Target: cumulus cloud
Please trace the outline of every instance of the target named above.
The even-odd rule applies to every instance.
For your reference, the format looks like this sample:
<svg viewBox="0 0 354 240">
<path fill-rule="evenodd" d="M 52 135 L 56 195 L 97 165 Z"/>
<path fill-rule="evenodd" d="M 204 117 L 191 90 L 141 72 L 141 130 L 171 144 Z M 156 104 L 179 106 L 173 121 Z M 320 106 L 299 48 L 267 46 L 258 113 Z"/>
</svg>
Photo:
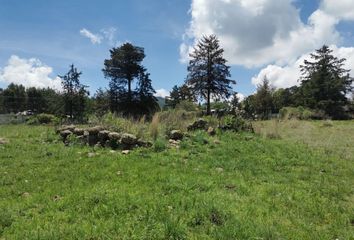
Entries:
<svg viewBox="0 0 354 240">
<path fill-rule="evenodd" d="M 91 41 L 92 44 L 100 44 L 104 42 L 105 42 L 112 46 L 115 46 L 120 44 L 120 42 L 116 40 L 116 35 L 117 29 L 113 27 L 109 27 L 111 28 L 105 28 L 101 29 L 99 33 L 93 33 L 85 28 L 81 29 L 80 32 L 81 35 L 87 38 Z"/>
<path fill-rule="evenodd" d="M 84 28 L 80 30 L 80 34 L 85 37 L 89 39 L 90 39 L 91 43 L 94 44 L 101 44 L 102 38 L 103 38 L 102 36 L 98 34 L 94 34 L 85 28 Z"/>
<path fill-rule="evenodd" d="M 293 0 L 192 0 L 191 11 L 191 20 L 189 28 L 187 29 L 183 38 L 183 42 L 180 47 L 181 61 L 187 61 L 191 48 L 203 35 L 216 34 L 219 38 L 222 46 L 225 50 L 225 56 L 231 64 L 249 67 L 258 67 L 270 63 L 285 64 L 295 60 L 304 53 L 316 48 L 323 43 L 330 44 L 336 43 L 340 40 L 340 36 L 335 27 L 339 19 L 323 10 L 319 9 L 310 16 L 307 23 L 303 23 L 300 17 L 299 10 L 292 4 Z"/>
<path fill-rule="evenodd" d="M 156 90 L 156 92 L 155 97 L 160 97 L 164 98 L 170 95 L 170 92 L 168 90 L 164 89 L 160 89 Z"/>
<path fill-rule="evenodd" d="M 252 82 L 255 86 L 261 83 L 265 76 L 270 82 L 274 87 L 279 88 L 286 88 L 300 84 L 299 80 L 301 75 L 300 69 L 300 65 L 302 65 L 305 60 L 311 60 L 309 53 L 303 55 L 297 60 L 284 66 L 273 65 L 269 65 L 262 69 L 259 74 L 252 78 Z M 331 45 L 329 49 L 333 50 L 333 55 L 339 58 L 344 58 L 348 60 L 346 60 L 344 68 L 351 71 L 350 74 L 354 77 L 354 47 L 338 47 L 335 45 Z"/>
<path fill-rule="evenodd" d="M 44 64 L 39 60 L 35 58 L 25 59 L 19 57 L 13 54 L 8 61 L 7 66 L 0 70 L 0 81 L 8 84 L 12 83 L 25 85 L 25 87 L 52 88 L 57 90 L 61 90 L 61 81 L 59 77 L 49 77 L 53 72 L 52 68 Z"/>
<path fill-rule="evenodd" d="M 341 1 L 335 0 L 323 0 L 321 5 L 321 9 L 322 9 L 329 14 L 330 14 L 340 19 L 349 20 L 354 20 L 354 5 L 352 0 L 339 0 Z"/>
</svg>

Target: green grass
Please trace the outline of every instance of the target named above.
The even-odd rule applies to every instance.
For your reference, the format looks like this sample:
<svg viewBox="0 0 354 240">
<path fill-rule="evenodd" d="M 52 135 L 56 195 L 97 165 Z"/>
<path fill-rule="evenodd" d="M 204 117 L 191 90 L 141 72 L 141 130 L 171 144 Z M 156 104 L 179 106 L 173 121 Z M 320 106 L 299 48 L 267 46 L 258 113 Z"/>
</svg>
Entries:
<svg viewBox="0 0 354 240">
<path fill-rule="evenodd" d="M 301 136 L 292 139 L 291 129 L 279 139 L 268 139 L 257 135 L 226 133 L 212 138 L 198 132 L 192 140 L 185 140 L 179 149 L 156 148 L 135 150 L 129 156 L 107 150 L 76 146 L 66 147 L 58 141 L 52 129 L 43 126 L 33 127 L 17 125 L 0 127 L 0 136 L 9 140 L 8 145 L 0 145 L 0 239 L 312 239 L 354 239 L 354 157 L 350 149 L 353 138 L 342 137 L 340 143 L 328 144 L 332 154 L 327 154 L 320 148 L 300 141 Z M 333 122 L 334 128 L 340 128 L 345 136 L 354 136 L 353 122 Z M 319 122 L 313 123 L 305 122 L 321 132 L 326 131 Z M 341 158 L 339 146 L 347 149 L 346 158 Z M 221 144 L 215 144 L 214 139 L 219 139 Z M 313 141 L 323 141 L 315 136 Z M 95 156 L 87 157 L 95 151 Z"/>
</svg>

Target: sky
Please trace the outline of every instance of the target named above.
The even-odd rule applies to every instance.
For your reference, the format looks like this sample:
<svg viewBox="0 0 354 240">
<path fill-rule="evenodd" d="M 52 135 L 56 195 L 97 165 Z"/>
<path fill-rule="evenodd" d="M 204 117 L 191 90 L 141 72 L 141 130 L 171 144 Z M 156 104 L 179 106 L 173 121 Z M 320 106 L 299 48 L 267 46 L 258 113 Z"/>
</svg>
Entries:
<svg viewBox="0 0 354 240">
<path fill-rule="evenodd" d="M 305 59 L 309 59 L 309 54 L 323 45 L 329 45 L 337 57 L 347 59 L 345 67 L 354 75 L 354 0 L 348 0 L 148 0 L 131 0 L 127 1 L 107 0 L 33 0 L 29 1 L 17 0 L 0 0 L 0 87 L 4 88 L 12 82 L 29 87 L 50 87 L 60 90 L 60 79 L 57 75 L 64 75 L 69 69 L 69 65 L 73 64 L 82 72 L 81 81 L 88 86 L 92 96 L 99 87 L 107 89 L 109 80 L 104 78 L 102 71 L 104 59 L 109 58 L 109 50 L 126 42 L 145 48 L 146 57 L 143 64 L 149 71 L 158 96 L 166 96 L 174 85 L 181 85 L 186 78 L 189 55 L 197 41 L 204 35 L 214 34 L 218 36 L 221 45 L 225 51 L 224 55 L 231 67 L 232 78 L 238 83 L 232 88 L 240 93 L 240 97 L 252 94 L 264 77 L 268 78 L 274 87 L 278 88 L 299 85 L 299 67 Z"/>
</svg>

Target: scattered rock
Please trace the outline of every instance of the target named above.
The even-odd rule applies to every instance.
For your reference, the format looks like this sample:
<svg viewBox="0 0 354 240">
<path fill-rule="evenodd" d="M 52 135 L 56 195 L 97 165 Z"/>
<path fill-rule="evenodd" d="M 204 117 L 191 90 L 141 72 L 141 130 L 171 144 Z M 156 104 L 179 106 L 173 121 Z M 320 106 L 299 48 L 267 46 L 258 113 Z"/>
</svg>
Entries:
<svg viewBox="0 0 354 240">
<path fill-rule="evenodd" d="M 101 143 L 105 143 L 108 139 L 109 141 L 109 137 L 110 131 L 104 130 L 102 132 L 101 130 L 98 134 L 98 138 Z"/>
<path fill-rule="evenodd" d="M 216 134 L 216 132 L 214 128 L 213 127 L 209 127 L 207 131 L 207 133 L 211 136 L 215 136 Z"/>
<path fill-rule="evenodd" d="M 199 119 L 195 121 L 195 122 L 191 124 L 187 127 L 188 131 L 201 130 L 205 130 L 207 128 L 207 124 L 208 124 L 206 120 L 202 119 Z"/>
<path fill-rule="evenodd" d="M 119 177 L 120 175 L 121 177 L 122 173 L 121 171 L 117 171 L 116 173 Z"/>
<path fill-rule="evenodd" d="M 177 140 L 182 140 L 184 136 L 183 132 L 179 130 L 172 130 L 169 135 L 170 139 Z"/>
<path fill-rule="evenodd" d="M 143 139 L 139 139 L 137 142 L 137 144 L 140 148 L 141 147 L 149 148 L 153 146 L 153 143 L 148 141 L 144 141 Z"/>
<path fill-rule="evenodd" d="M 125 133 L 122 136 L 120 141 L 122 142 L 120 143 L 130 146 L 137 144 L 137 137 L 131 134 Z"/>
<path fill-rule="evenodd" d="M 128 155 L 130 152 L 130 150 L 123 150 L 122 153 L 124 155 Z"/>
<path fill-rule="evenodd" d="M 216 140 L 218 139 L 214 140 L 214 144 L 218 145 L 221 144 L 220 140 Z"/>
<path fill-rule="evenodd" d="M 99 132 L 104 130 L 103 127 L 99 126 L 94 126 L 96 127 L 92 127 L 85 130 L 89 132 L 89 135 L 97 135 Z"/>
<path fill-rule="evenodd" d="M 88 157 L 91 158 L 95 157 L 97 155 L 94 153 L 88 153 Z"/>
<path fill-rule="evenodd" d="M 181 147 L 179 146 L 181 142 L 182 141 L 178 140 L 169 139 L 169 141 L 170 147 L 174 148 L 178 148 L 177 149 Z"/>
<path fill-rule="evenodd" d="M 55 195 L 53 198 L 53 201 L 57 201 L 61 200 L 61 197 L 59 195 Z"/>
<path fill-rule="evenodd" d="M 110 150 L 111 155 L 112 154 L 116 153 L 116 151 L 114 150 Z"/>
<path fill-rule="evenodd" d="M 66 141 L 67 137 L 71 135 L 72 133 L 72 131 L 68 130 L 64 130 L 60 132 L 60 136 L 62 137 L 63 141 Z"/>
<path fill-rule="evenodd" d="M 8 144 L 8 140 L 4 138 L 0 138 L 0 145 L 3 145 Z"/>
<path fill-rule="evenodd" d="M 85 129 L 77 128 L 76 127 L 73 131 L 73 133 L 77 136 L 83 136 L 85 132 Z"/>
<path fill-rule="evenodd" d="M 76 128 L 75 125 L 63 125 L 61 128 L 57 129 L 57 133 L 59 133 L 63 131 L 69 130 L 70 132 L 74 132 L 75 128 Z"/>
<path fill-rule="evenodd" d="M 218 167 L 220 168 L 216 168 L 216 170 L 218 173 L 222 173 L 224 170 L 225 169 Z"/>
<path fill-rule="evenodd" d="M 22 195 L 22 197 L 26 198 L 30 197 L 30 193 L 26 192 L 25 191 Z"/>
<path fill-rule="evenodd" d="M 108 138 L 113 141 L 119 141 L 121 138 L 121 134 L 120 134 L 116 132 L 111 132 L 108 134 Z"/>
</svg>

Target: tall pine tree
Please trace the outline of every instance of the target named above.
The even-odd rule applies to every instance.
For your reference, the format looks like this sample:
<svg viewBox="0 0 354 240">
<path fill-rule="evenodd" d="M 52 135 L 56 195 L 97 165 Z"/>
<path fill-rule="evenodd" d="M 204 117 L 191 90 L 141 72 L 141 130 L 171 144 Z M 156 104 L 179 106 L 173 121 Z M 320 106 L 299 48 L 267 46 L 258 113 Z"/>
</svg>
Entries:
<svg viewBox="0 0 354 240">
<path fill-rule="evenodd" d="M 236 84 L 236 82 L 227 78 L 231 77 L 230 71 L 230 67 L 226 65 L 227 61 L 224 59 L 223 54 L 224 50 L 219 46 L 219 41 L 215 35 L 204 36 L 198 43 L 190 55 L 191 59 L 188 68 L 188 75 L 185 83 L 190 87 L 193 93 L 205 100 L 207 105 L 207 114 L 211 114 L 210 104 L 212 96 L 213 97 L 221 99 L 229 97 L 232 93 L 232 89 L 231 84 Z"/>
<path fill-rule="evenodd" d="M 303 97 L 303 102 L 304 106 L 321 110 L 331 117 L 336 118 L 343 118 L 343 107 L 348 103 L 347 94 L 351 92 L 353 80 L 349 75 L 349 71 L 343 68 L 346 59 L 339 59 L 331 54 L 334 52 L 326 45 L 314 52 L 311 56 L 312 61 L 305 60 L 304 65 L 301 66 L 302 77 L 301 90 Z"/>
<path fill-rule="evenodd" d="M 111 110 L 117 112 L 127 112 L 129 115 L 129 111 L 132 107 L 134 93 L 132 89 L 132 85 L 133 81 L 139 77 L 144 68 L 142 65 L 142 62 L 145 57 L 144 49 L 140 47 L 135 46 L 130 43 L 126 43 L 121 46 L 110 50 L 110 59 L 106 59 L 104 62 L 104 67 L 103 72 L 105 77 L 110 79 L 109 88 L 110 97 L 111 105 Z"/>
</svg>

